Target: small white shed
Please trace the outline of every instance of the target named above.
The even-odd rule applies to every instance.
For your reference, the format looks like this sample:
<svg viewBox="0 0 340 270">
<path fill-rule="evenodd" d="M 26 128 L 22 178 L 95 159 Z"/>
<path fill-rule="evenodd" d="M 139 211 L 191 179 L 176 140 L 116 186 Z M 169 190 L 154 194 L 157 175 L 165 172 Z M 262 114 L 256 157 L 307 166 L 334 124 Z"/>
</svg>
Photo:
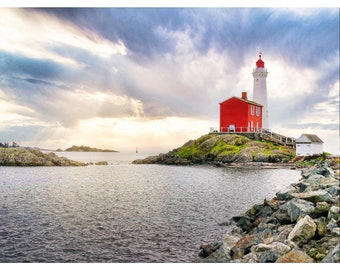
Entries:
<svg viewBox="0 0 340 270">
<path fill-rule="evenodd" d="M 317 135 L 313 134 L 303 134 L 295 141 L 296 143 L 296 155 L 299 156 L 306 156 L 319 155 L 323 153 L 323 142 Z"/>
</svg>

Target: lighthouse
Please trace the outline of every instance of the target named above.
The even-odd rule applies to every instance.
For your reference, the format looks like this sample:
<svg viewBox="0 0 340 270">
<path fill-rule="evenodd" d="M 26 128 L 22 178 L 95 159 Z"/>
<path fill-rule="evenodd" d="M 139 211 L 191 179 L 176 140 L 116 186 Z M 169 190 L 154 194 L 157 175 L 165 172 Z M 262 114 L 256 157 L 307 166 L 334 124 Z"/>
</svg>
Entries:
<svg viewBox="0 0 340 270">
<path fill-rule="evenodd" d="M 256 62 L 256 66 L 253 70 L 254 83 L 253 86 L 253 101 L 258 103 L 262 105 L 263 106 L 262 111 L 262 128 L 265 129 L 269 129 L 268 124 L 268 115 L 267 94 L 267 85 L 266 80 L 268 73 L 266 68 L 265 67 L 265 63 L 264 63 L 261 58 L 262 54 L 260 52 L 258 61 Z"/>
</svg>

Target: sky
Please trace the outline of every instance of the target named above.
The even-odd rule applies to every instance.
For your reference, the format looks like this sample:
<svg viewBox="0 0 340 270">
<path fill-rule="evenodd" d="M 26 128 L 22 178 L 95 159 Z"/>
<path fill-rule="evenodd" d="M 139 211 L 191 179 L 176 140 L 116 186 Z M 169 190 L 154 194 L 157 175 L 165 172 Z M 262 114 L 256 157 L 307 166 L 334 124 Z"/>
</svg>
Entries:
<svg viewBox="0 0 340 270">
<path fill-rule="evenodd" d="M 278 7 L 258 8 L 243 7 L 239 8 L 188 8 L 117 8 L 14 8 L 0 7 L 0 142 L 15 142 L 23 146 L 33 146 L 50 149 L 67 148 L 73 145 L 88 145 L 93 147 L 114 149 L 123 152 L 135 151 L 136 147 L 145 152 L 166 152 L 209 132 L 209 127 L 219 127 L 219 103 L 232 96 L 240 96 L 244 90 L 252 97 L 253 80 L 252 73 L 260 51 L 269 73 L 267 79 L 269 127 L 272 131 L 288 136 L 297 138 L 303 133 L 317 134 L 324 142 L 324 151 L 339 155 L 339 8 L 282 8 Z"/>
</svg>

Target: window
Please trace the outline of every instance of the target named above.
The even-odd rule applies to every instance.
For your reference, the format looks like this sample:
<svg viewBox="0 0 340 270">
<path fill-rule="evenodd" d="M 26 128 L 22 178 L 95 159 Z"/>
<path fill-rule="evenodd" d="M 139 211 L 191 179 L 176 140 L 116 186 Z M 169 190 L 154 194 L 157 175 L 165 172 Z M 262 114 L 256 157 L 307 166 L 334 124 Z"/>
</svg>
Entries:
<svg viewBox="0 0 340 270">
<path fill-rule="evenodd" d="M 260 116 L 260 107 L 256 107 L 256 116 Z"/>
<path fill-rule="evenodd" d="M 254 105 L 251 105 L 251 115 L 254 115 Z"/>
</svg>

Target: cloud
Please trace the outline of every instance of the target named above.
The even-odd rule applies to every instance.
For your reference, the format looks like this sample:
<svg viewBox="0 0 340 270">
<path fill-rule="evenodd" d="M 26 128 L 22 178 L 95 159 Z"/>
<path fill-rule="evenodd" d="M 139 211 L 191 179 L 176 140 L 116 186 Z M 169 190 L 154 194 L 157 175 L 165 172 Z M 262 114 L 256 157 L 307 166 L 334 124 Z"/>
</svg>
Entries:
<svg viewBox="0 0 340 270">
<path fill-rule="evenodd" d="M 138 125 L 150 126 L 169 119 L 194 119 L 192 122 L 218 125 L 219 109 L 218 103 L 234 95 L 239 96 L 242 91 L 248 91 L 251 97 L 253 79 L 251 73 L 257 59 L 257 54 L 260 49 L 269 72 L 268 83 L 270 121 L 274 129 L 289 128 L 292 134 L 305 128 L 334 130 L 337 119 L 339 97 L 333 94 L 339 82 L 339 9 L 291 9 L 187 8 L 182 9 L 170 8 L 151 9 L 139 8 L 80 8 L 54 9 L 0 9 L 0 102 L 7 105 L 2 109 L 2 114 L 15 119 L 15 126 L 2 119 L 2 126 L 25 127 L 25 121 L 35 127 L 41 124 L 47 137 L 47 130 L 69 130 L 77 133 L 81 124 L 105 121 L 121 123 L 122 119 L 136 126 L 139 132 L 146 131 Z M 113 125 L 111 130 L 121 132 Z M 187 120 L 186 124 L 196 128 Z M 170 124 L 171 128 L 176 129 L 176 125 Z M 106 134 L 102 128 L 97 129 Z"/>
</svg>

